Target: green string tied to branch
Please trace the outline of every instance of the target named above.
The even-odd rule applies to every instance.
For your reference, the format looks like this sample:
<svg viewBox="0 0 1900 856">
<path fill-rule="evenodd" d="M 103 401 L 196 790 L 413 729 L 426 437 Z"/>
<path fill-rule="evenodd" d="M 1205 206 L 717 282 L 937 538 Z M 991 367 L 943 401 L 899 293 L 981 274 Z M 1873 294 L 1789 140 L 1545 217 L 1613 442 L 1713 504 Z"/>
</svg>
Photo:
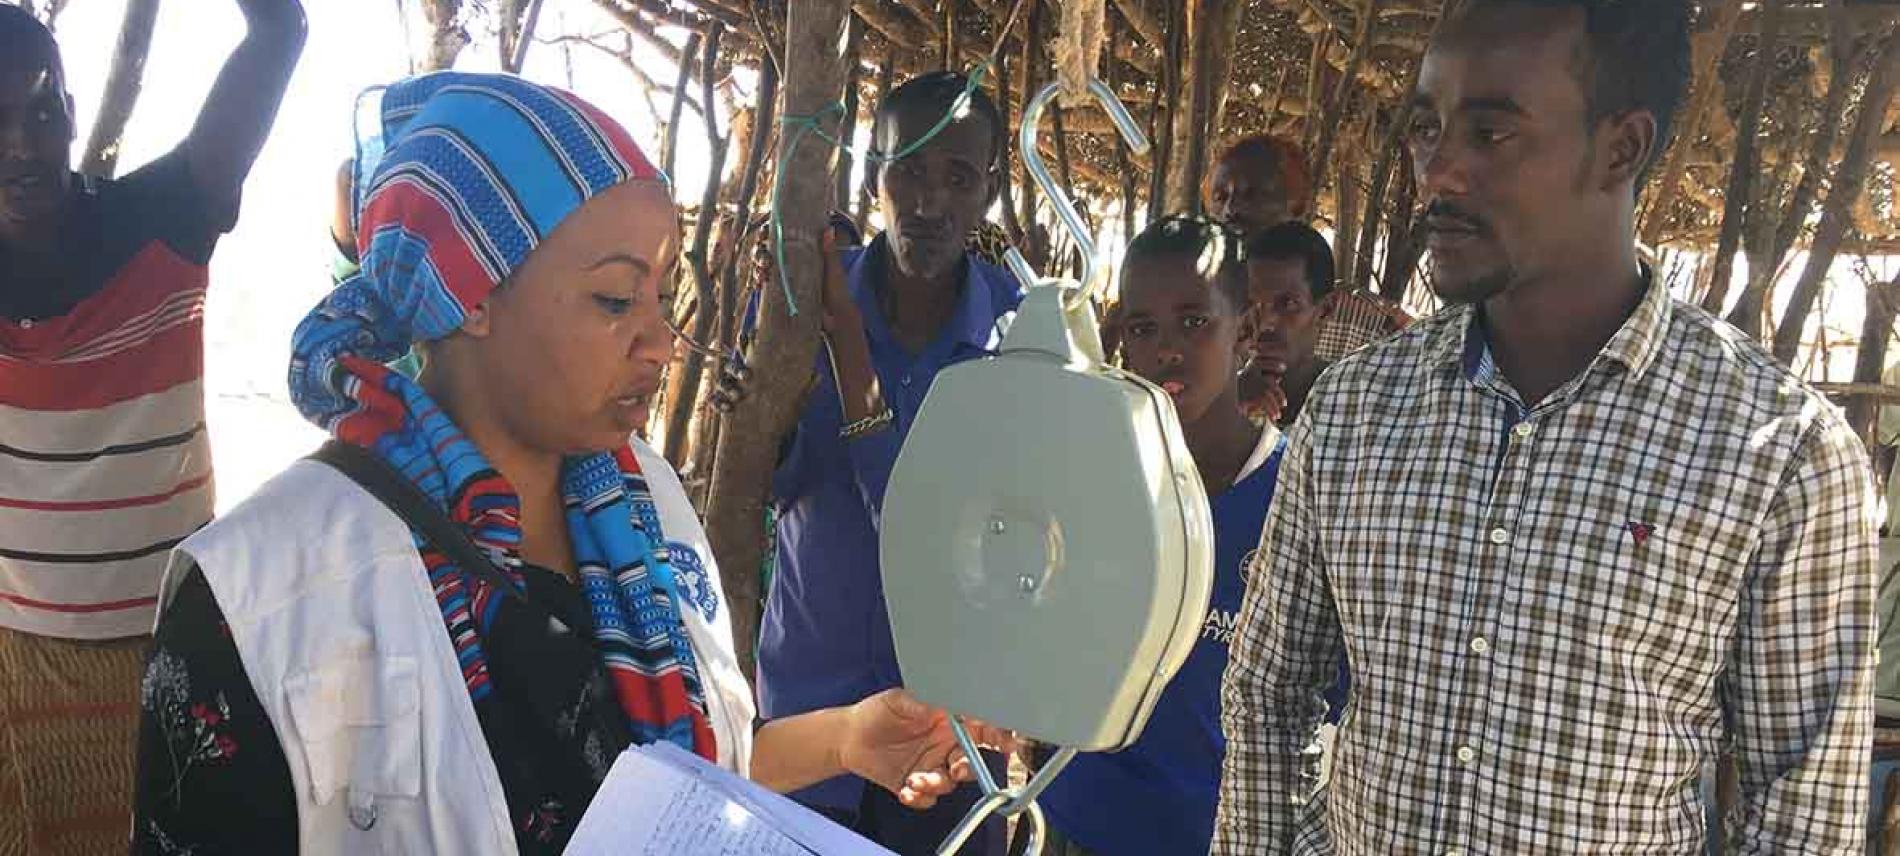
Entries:
<svg viewBox="0 0 1900 856">
<path fill-rule="evenodd" d="M 870 167 L 903 160 L 921 150 L 966 112 L 975 91 L 989 75 L 994 61 L 985 58 L 971 69 L 963 91 L 934 125 L 917 139 L 888 155 L 877 152 L 874 148 L 861 154 L 854 151 L 849 144 L 826 132 L 821 122 L 835 115 L 841 115 L 846 107 L 840 99 L 811 114 L 782 114 L 778 121 L 784 131 L 791 134 L 785 148 L 785 154 L 774 174 L 771 193 L 769 222 L 775 271 L 790 315 L 797 318 L 799 312 L 786 269 L 783 227 L 780 197 L 786 164 L 791 161 L 804 138 L 809 135 L 853 156 L 862 156 Z"/>
</svg>

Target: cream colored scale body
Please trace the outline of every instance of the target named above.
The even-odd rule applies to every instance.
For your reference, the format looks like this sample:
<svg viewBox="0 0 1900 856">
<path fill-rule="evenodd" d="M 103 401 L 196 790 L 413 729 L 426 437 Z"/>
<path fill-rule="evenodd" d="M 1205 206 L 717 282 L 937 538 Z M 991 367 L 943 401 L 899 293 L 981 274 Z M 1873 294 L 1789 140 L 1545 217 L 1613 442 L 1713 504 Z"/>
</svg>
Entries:
<svg viewBox="0 0 1900 856">
<path fill-rule="evenodd" d="M 1030 290 L 998 357 L 951 366 L 935 380 L 891 476 L 883 509 L 881 562 L 896 650 L 907 688 L 926 701 L 1057 746 L 1093 751 L 1120 749 L 1137 740 L 1164 687 L 1186 659 L 1202 626 L 1211 593 L 1213 534 L 1208 503 L 1169 397 L 1156 386 L 1106 364 L 1087 302 L 1072 300 L 1070 286 L 1047 281 Z"/>
</svg>

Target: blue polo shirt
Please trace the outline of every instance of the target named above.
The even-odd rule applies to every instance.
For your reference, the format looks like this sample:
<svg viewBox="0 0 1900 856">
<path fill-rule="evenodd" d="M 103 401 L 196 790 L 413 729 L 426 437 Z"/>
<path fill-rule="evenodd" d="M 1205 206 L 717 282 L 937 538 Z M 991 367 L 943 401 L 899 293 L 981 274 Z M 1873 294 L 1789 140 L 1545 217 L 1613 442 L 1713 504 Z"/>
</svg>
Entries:
<svg viewBox="0 0 1900 856">
<path fill-rule="evenodd" d="M 1215 578 L 1207 617 L 1190 656 L 1165 689 L 1140 738 L 1123 752 L 1080 754 L 1040 798 L 1050 824 L 1070 841 L 1096 856 L 1146 856 L 1150 854 L 1205 854 L 1210 846 L 1225 747 L 1220 717 L 1221 684 L 1246 587 L 1246 571 L 1258 546 L 1285 446 L 1284 439 L 1271 431 L 1234 485 L 1210 501 L 1215 533 Z"/>
<path fill-rule="evenodd" d="M 902 683 L 880 581 L 878 523 L 885 487 L 900 448 L 937 373 L 951 364 L 994 354 L 1022 295 L 1018 282 L 1003 269 L 970 258 L 956 309 L 937 338 L 917 354 L 900 346 L 878 304 L 886 257 L 881 238 L 865 249 L 846 251 L 843 258 L 850 291 L 863 317 L 872 361 L 886 402 L 895 413 L 892 428 L 847 442 L 839 436 L 843 415 L 829 361 L 821 353 L 816 384 L 785 447 L 772 485 L 777 509 L 777 565 L 762 620 L 757 677 L 760 711 L 767 720 L 855 702 Z M 801 802 L 828 808 L 856 809 L 866 783 L 854 777 L 839 777 L 795 794 Z"/>
</svg>

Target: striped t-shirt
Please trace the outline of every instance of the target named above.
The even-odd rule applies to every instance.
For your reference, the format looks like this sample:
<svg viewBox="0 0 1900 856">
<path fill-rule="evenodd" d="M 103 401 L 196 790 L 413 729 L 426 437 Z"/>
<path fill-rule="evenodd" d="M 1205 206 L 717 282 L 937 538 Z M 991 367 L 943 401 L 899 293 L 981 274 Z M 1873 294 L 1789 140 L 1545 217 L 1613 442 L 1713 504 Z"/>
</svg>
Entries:
<svg viewBox="0 0 1900 856">
<path fill-rule="evenodd" d="M 235 205 L 205 205 L 180 150 L 118 181 L 80 180 L 62 234 L 62 269 L 34 276 L 0 252 L 0 627 L 41 635 L 85 639 L 116 638 L 151 632 L 157 591 L 169 548 L 210 520 L 213 508 L 212 469 L 204 424 L 202 320 L 210 249 L 235 216 Z"/>
</svg>

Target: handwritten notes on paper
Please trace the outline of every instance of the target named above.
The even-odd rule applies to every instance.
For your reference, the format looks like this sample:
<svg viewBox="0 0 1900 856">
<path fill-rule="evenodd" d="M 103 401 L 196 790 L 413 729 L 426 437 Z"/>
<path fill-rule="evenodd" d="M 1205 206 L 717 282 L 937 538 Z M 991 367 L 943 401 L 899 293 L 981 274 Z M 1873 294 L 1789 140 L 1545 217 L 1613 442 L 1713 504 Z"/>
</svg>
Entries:
<svg viewBox="0 0 1900 856">
<path fill-rule="evenodd" d="M 781 796 L 769 792 L 670 744 L 631 748 L 618 759 L 581 822 L 566 852 L 572 856 L 893 856 L 889 852 Z"/>
</svg>

